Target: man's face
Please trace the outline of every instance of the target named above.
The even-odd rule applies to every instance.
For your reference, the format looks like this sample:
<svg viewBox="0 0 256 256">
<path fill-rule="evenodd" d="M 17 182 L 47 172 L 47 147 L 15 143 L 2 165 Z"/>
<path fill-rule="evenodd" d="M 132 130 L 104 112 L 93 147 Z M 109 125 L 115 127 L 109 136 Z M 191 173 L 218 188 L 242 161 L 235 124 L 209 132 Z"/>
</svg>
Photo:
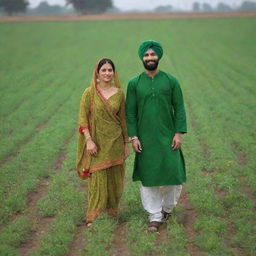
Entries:
<svg viewBox="0 0 256 256">
<path fill-rule="evenodd" d="M 156 70 L 158 66 L 158 57 L 152 49 L 148 49 L 145 53 L 143 58 L 143 62 L 144 68 L 150 71 Z"/>
</svg>

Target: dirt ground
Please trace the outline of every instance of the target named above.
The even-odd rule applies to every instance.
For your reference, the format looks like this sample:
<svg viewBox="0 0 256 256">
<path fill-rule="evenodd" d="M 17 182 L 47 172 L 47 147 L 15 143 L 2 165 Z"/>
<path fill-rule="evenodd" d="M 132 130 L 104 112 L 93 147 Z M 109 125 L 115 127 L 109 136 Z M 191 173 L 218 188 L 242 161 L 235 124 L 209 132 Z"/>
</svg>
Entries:
<svg viewBox="0 0 256 256">
<path fill-rule="evenodd" d="M 77 15 L 55 16 L 6 16 L 0 17 L 0 23 L 7 22 L 19 22 L 42 21 L 72 21 L 93 20 L 107 20 L 130 19 L 166 19 L 189 18 L 210 18 L 233 17 L 256 17 L 256 12 L 225 12 L 219 13 L 221 12 L 205 13 L 187 13 L 182 13 L 125 13 L 111 14 L 89 15 Z"/>
</svg>

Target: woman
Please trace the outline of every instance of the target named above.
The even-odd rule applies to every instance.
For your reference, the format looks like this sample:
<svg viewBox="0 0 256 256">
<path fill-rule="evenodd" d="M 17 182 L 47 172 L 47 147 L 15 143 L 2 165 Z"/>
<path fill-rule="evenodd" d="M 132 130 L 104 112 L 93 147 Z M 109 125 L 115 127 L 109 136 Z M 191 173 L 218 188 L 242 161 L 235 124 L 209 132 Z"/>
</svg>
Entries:
<svg viewBox="0 0 256 256">
<path fill-rule="evenodd" d="M 116 216 L 119 202 L 123 191 L 124 167 L 124 163 L 125 159 L 128 155 L 128 138 L 125 119 L 125 98 L 121 88 L 120 84 L 114 64 L 110 59 L 104 58 L 98 62 L 95 69 L 90 87 L 85 90 L 82 96 L 80 104 L 79 126 L 78 156 L 77 154 L 77 169 L 79 177 L 83 179 L 88 178 L 88 207 L 86 217 L 87 226 L 90 226 L 102 211 L 106 210 L 109 215 Z"/>
</svg>

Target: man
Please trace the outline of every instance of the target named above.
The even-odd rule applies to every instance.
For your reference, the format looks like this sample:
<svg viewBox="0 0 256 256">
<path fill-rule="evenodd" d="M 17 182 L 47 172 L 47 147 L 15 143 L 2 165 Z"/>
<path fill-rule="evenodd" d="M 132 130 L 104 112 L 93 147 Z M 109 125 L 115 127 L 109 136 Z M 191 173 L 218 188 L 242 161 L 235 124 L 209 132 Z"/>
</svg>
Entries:
<svg viewBox="0 0 256 256">
<path fill-rule="evenodd" d="M 166 220 L 176 204 L 181 192 L 182 186 L 186 179 L 185 164 L 181 149 L 182 138 L 182 134 L 187 132 L 186 123 L 186 117 L 183 100 L 182 92 L 176 78 L 168 73 L 158 69 L 158 64 L 163 54 L 163 50 L 161 44 L 153 40 L 149 40 L 142 43 L 139 48 L 138 54 L 144 65 L 145 71 L 130 80 L 127 89 L 126 112 L 128 132 L 132 142 L 133 149 L 136 153 L 133 176 L 133 181 L 141 181 L 142 185 L 140 190 L 142 203 L 144 208 L 149 213 L 149 224 L 148 229 L 151 231 L 157 231 L 161 223 Z"/>
</svg>

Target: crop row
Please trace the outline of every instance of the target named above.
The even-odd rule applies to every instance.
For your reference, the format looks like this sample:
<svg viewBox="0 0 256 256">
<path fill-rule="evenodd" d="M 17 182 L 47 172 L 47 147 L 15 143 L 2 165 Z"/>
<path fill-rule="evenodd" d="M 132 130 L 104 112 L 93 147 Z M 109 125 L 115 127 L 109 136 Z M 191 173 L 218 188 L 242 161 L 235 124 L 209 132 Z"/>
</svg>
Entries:
<svg viewBox="0 0 256 256">
<path fill-rule="evenodd" d="M 224 256 L 253 255 L 255 248 L 255 199 L 256 191 L 255 176 L 254 143 L 255 137 L 254 100 L 255 92 L 253 71 L 255 39 L 246 37 L 253 29 L 253 19 L 207 19 L 202 22 L 201 20 L 122 21 L 118 22 L 108 21 L 100 22 L 7 24 L 1 32 L 6 38 L 1 37 L 0 42 L 7 42 L 7 37 L 11 42 L 7 47 L 7 54 L 1 53 L 0 63 L 9 63 L 0 71 L 4 78 L 1 81 L 3 93 L 0 97 L 4 100 L 1 116 L 4 123 L 1 133 L 2 146 L 1 161 L 8 155 L 14 155 L 2 163 L 0 194 L 3 205 L 1 212 L 2 227 L 0 240 L 5 242 L 0 248 L 1 255 L 18 255 L 26 244 L 33 240 L 36 244 L 34 250 L 28 250 L 30 255 L 70 255 L 73 244 L 79 244 L 79 255 L 113 255 L 122 243 L 118 237 L 120 231 L 127 240 L 124 255 L 145 255 L 154 254 L 182 256 L 193 255 L 191 248 L 197 250 L 196 255 L 213 256 Z M 190 203 L 196 216 L 189 222 L 193 225 L 188 227 L 185 218 L 189 218 L 189 210 L 180 203 L 166 225 L 162 227 L 160 234 L 151 234 L 147 232 L 147 217 L 141 205 L 139 195 L 139 184 L 131 181 L 133 154 L 127 161 L 126 184 L 118 218 L 114 219 L 104 215 L 96 221 L 90 230 L 83 226 L 86 203 L 85 193 L 86 185 L 77 178 L 74 168 L 76 141 L 74 136 L 79 99 L 85 85 L 84 80 L 88 83 L 94 61 L 103 56 L 113 57 L 122 81 L 126 82 L 143 68 L 136 54 L 137 44 L 146 38 L 155 38 L 163 43 L 165 53 L 159 67 L 177 76 L 182 85 L 188 113 L 189 133 L 184 136 L 184 150 L 187 166 L 186 200 Z M 28 200 L 31 194 L 37 190 L 44 177 L 48 177 L 49 184 L 35 206 L 37 216 L 32 216 Z M 32 235 L 47 217 L 51 220 L 45 227 L 38 240 Z M 106 33 L 104 43 L 98 37 L 103 25 L 121 33 Z M 57 171 L 52 170 L 62 152 L 66 158 Z M 23 37 L 24 33 L 30 30 L 36 32 L 29 37 Z M 9 58 L 11 51 L 17 47 L 17 56 Z M 141 32 L 137 37 L 131 35 L 135 29 Z M 33 217 L 38 219 L 40 223 L 30 223 Z M 234 33 L 232 26 L 236 26 L 240 33 Z M 19 44 L 13 40 L 17 36 L 21 37 Z M 83 240 L 81 245 L 77 240 L 77 236 Z M 25 57 L 31 51 L 31 57 Z M 17 87 L 19 81 L 23 87 Z"/>
<path fill-rule="evenodd" d="M 253 253 L 254 249 L 253 243 L 255 230 L 249 223 L 255 223 L 255 215 L 253 211 L 254 206 L 252 201 L 248 197 L 241 188 L 243 180 L 250 180 L 251 188 L 254 187 L 251 178 L 254 176 L 252 166 L 252 159 L 249 158 L 248 146 L 253 138 L 251 134 L 247 134 L 246 139 L 241 142 L 239 135 L 248 129 L 248 122 L 239 122 L 239 117 L 253 120 L 250 111 L 251 96 L 247 89 L 240 88 L 239 100 L 243 100 L 243 95 L 247 100 L 247 104 L 234 104 L 238 99 L 236 93 L 232 94 L 232 90 L 238 90 L 235 86 L 234 79 L 239 80 L 239 76 L 244 76 L 238 73 L 231 80 L 228 74 L 230 73 L 229 67 L 222 63 L 217 66 L 211 64 L 210 59 L 218 58 L 209 52 L 206 58 L 202 52 L 190 49 L 190 57 L 195 56 L 199 57 L 205 63 L 202 65 L 197 61 L 189 63 L 183 64 L 180 72 L 194 73 L 194 77 L 184 79 L 185 84 L 192 84 L 192 90 L 186 87 L 186 94 L 189 101 L 192 132 L 197 135 L 193 143 L 188 145 L 193 147 L 191 154 L 194 154 L 196 140 L 201 146 L 197 152 L 201 158 L 197 156 L 199 166 L 198 170 L 202 170 L 203 178 L 206 186 L 203 190 L 202 183 L 196 175 L 196 184 L 187 183 L 193 191 L 198 186 L 202 189 L 196 198 L 190 197 L 191 202 L 196 206 L 198 204 L 198 210 L 201 214 L 203 207 L 207 206 L 208 216 L 203 216 L 199 217 L 195 224 L 195 229 L 199 227 L 200 232 L 198 244 L 202 250 L 213 251 L 220 250 L 215 254 L 219 256 L 221 252 L 232 254 L 228 252 L 220 244 L 220 233 L 226 233 L 226 246 L 236 245 L 238 249 L 232 253 L 241 253 L 239 248 L 243 248 L 246 253 Z M 238 147 L 247 157 L 248 164 L 241 165 L 236 160 L 237 156 L 234 152 L 234 143 L 238 143 Z M 210 235 L 209 228 L 213 228 L 217 225 L 220 227 L 215 230 L 215 241 Z M 216 203 L 208 205 L 207 203 L 211 197 L 215 197 Z M 235 229 L 234 235 L 230 235 L 226 230 Z M 251 239 L 247 240 L 247 244 L 242 242 L 246 239 L 246 235 L 250 234 Z M 245 117 L 241 116 L 241 112 L 247 113 Z M 190 141 L 195 135 L 187 137 Z M 217 219 L 212 219 L 212 215 L 216 215 Z M 214 66 L 214 72 L 209 72 Z M 196 161 L 196 156 L 190 161 Z M 209 194 L 208 199 L 203 194 Z M 250 86 L 253 86 L 250 80 Z M 236 125 L 233 121 L 237 121 Z M 246 143 L 247 147 L 243 147 Z M 241 167 L 243 170 L 241 174 Z"/>
</svg>

